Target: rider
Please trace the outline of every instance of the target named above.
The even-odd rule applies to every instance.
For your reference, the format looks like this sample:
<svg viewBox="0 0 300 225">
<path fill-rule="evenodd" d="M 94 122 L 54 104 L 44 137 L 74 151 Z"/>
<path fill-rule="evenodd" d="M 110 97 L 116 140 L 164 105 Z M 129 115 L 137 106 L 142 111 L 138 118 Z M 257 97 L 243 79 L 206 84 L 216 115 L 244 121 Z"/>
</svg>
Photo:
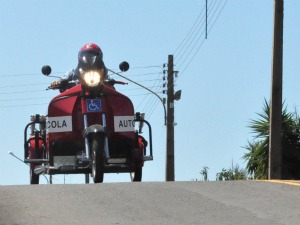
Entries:
<svg viewBox="0 0 300 225">
<path fill-rule="evenodd" d="M 93 43 L 86 43 L 80 50 L 78 54 L 78 64 L 76 68 L 69 71 L 60 79 L 52 82 L 50 85 L 50 87 L 54 88 L 58 87 L 61 83 L 63 81 L 73 81 L 78 82 L 81 78 L 80 73 L 80 69 L 86 69 L 84 68 L 94 69 L 98 69 L 102 68 L 104 71 L 104 76 L 106 80 L 108 77 L 107 73 L 108 71 L 104 64 L 103 59 L 103 55 L 102 51 L 98 45 Z"/>
</svg>

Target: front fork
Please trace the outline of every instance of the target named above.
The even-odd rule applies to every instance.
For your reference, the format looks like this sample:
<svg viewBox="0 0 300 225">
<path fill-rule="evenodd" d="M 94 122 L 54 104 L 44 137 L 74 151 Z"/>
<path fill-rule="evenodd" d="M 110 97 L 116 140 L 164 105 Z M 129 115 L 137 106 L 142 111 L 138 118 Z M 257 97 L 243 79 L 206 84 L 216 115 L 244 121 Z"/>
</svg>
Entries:
<svg viewBox="0 0 300 225">
<path fill-rule="evenodd" d="M 104 150 L 106 158 L 107 159 L 111 158 L 110 157 L 108 143 L 108 137 L 106 132 L 107 130 L 106 120 L 106 116 L 103 112 L 102 117 L 103 126 L 105 131 L 104 147 Z"/>
<path fill-rule="evenodd" d="M 106 159 L 110 158 L 108 143 L 108 137 L 106 133 L 107 128 L 106 121 L 106 116 L 103 112 L 102 117 L 102 125 L 104 129 L 104 133 L 105 137 L 104 142 L 104 150 Z M 87 134 L 85 137 L 85 153 L 87 158 L 89 159 L 91 154 L 90 149 L 89 141 L 89 137 Z M 84 114 L 84 129 L 87 130 L 89 126 L 88 122 L 88 118 L 87 114 Z"/>
</svg>

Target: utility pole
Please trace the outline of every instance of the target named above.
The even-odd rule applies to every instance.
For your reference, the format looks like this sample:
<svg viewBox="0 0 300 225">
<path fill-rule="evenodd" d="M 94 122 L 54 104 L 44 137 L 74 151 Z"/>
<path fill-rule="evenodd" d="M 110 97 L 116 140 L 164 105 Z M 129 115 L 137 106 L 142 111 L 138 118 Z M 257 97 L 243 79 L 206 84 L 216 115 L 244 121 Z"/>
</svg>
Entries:
<svg viewBox="0 0 300 225">
<path fill-rule="evenodd" d="M 166 181 L 175 181 L 174 164 L 174 112 L 174 76 L 173 78 L 174 70 L 173 59 L 173 55 L 169 55 L 168 58 L 168 64 L 167 95 L 167 125 L 166 123 L 167 130 L 166 151 Z"/>
<path fill-rule="evenodd" d="M 283 24 L 284 0 L 274 0 L 274 19 L 273 54 L 272 77 L 271 99 L 270 112 L 270 127 L 269 150 L 269 158 L 268 179 L 282 179 L 282 115 L 282 67 L 283 45 Z"/>
</svg>

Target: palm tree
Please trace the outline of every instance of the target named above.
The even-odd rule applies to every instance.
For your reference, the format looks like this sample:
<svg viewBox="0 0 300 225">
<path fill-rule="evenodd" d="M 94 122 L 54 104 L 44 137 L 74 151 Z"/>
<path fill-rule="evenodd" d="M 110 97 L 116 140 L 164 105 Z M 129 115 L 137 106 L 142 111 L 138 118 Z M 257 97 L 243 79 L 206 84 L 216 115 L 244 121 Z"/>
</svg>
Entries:
<svg viewBox="0 0 300 225">
<path fill-rule="evenodd" d="M 258 113 L 260 118 L 257 120 L 250 120 L 250 127 L 253 131 L 256 134 L 253 141 L 248 143 L 244 148 L 249 151 L 242 157 L 248 162 L 246 168 L 251 176 L 255 179 L 266 179 L 268 172 L 269 137 L 270 111 L 269 103 L 265 100 L 263 109 L 263 113 Z M 283 154 L 282 156 L 283 160 L 282 163 L 283 167 L 282 174 L 283 179 L 299 179 L 300 177 L 300 121 L 296 111 L 292 113 L 288 113 L 286 106 L 282 112 L 282 150 Z"/>
<path fill-rule="evenodd" d="M 249 152 L 244 154 L 244 159 L 248 160 L 248 162 L 246 168 L 250 177 L 254 178 L 255 179 L 267 179 L 268 169 L 268 155 L 269 143 L 269 139 L 268 137 L 264 139 L 266 140 L 261 140 L 250 142 L 248 142 L 248 146 L 243 147 L 249 151 Z"/>
</svg>

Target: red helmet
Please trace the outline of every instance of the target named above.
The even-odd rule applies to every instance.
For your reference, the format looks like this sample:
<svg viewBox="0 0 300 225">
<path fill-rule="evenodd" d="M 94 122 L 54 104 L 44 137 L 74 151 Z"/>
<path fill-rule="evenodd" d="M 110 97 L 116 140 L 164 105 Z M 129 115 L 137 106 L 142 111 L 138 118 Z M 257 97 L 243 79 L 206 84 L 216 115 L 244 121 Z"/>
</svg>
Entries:
<svg viewBox="0 0 300 225">
<path fill-rule="evenodd" d="M 96 62 L 100 60 L 102 61 L 103 55 L 103 54 L 99 46 L 93 43 L 87 43 L 81 48 L 78 54 L 78 59 L 79 63 L 80 63 L 87 66 L 93 66 L 95 63 Z"/>
</svg>

